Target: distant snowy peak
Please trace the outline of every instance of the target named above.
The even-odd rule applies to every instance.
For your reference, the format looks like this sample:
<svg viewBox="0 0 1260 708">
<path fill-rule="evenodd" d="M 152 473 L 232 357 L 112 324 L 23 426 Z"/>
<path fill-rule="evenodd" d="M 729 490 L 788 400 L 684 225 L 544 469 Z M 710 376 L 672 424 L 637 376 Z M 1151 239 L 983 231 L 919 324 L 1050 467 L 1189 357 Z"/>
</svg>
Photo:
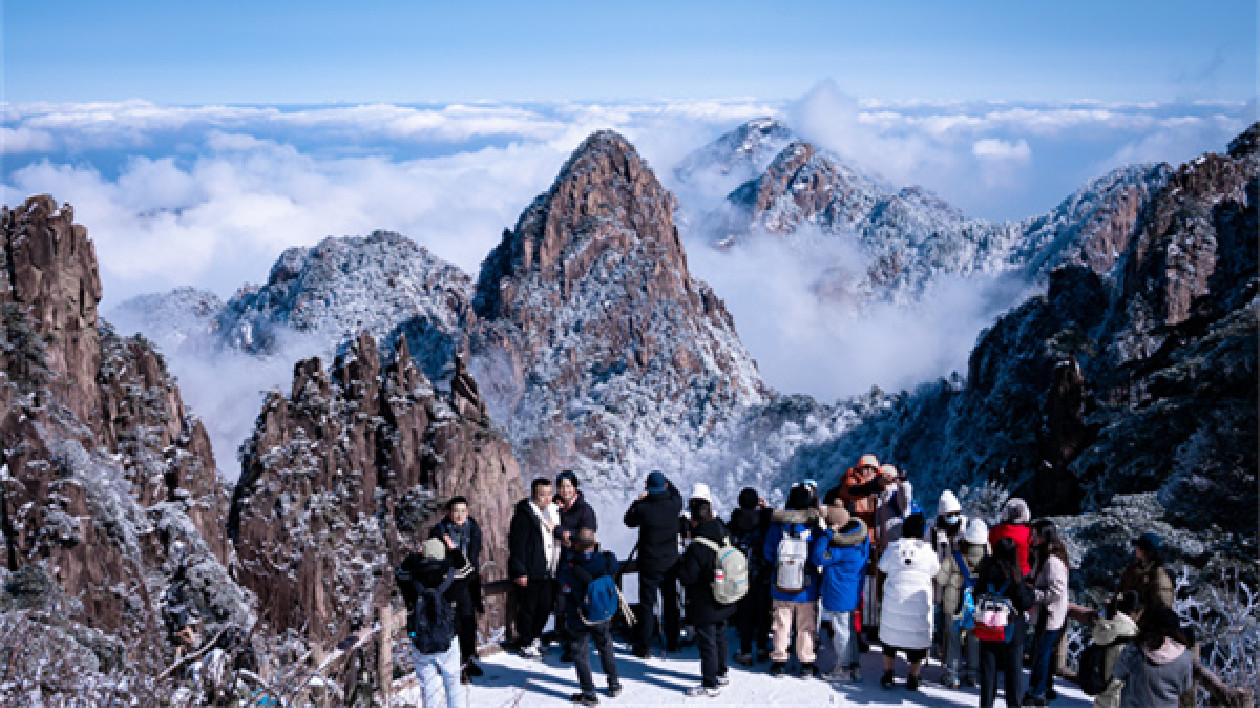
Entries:
<svg viewBox="0 0 1260 708">
<path fill-rule="evenodd" d="M 214 293 L 189 287 L 181 287 L 166 293 L 144 294 L 127 299 L 107 312 L 107 318 L 120 333 L 141 332 L 158 346 L 159 350 L 168 353 L 199 348 L 210 344 L 217 326 L 217 318 L 225 303 Z"/>
<path fill-rule="evenodd" d="M 731 193 L 728 198 L 733 203 L 748 210 L 751 226 L 772 233 L 788 233 L 806 224 L 818 226 L 826 230 L 849 229 L 857 227 L 886 195 L 875 183 L 839 161 L 828 157 L 809 142 L 794 141 L 782 149 L 759 177 L 746 183 Z"/>
<path fill-rule="evenodd" d="M 746 122 L 727 132 L 711 143 L 690 153 L 674 168 L 674 175 L 682 183 L 710 175 L 734 175 L 740 183 L 751 178 L 763 170 L 784 146 L 797 138 L 792 130 L 782 122 L 770 117 L 763 117 Z"/>
<path fill-rule="evenodd" d="M 816 290 L 825 297 L 834 294 L 859 304 L 881 299 L 908 304 L 922 296 L 939 276 L 1012 273 L 1043 285 L 1050 270 L 1063 263 L 1079 263 L 1102 275 L 1110 273 L 1132 237 L 1143 208 L 1168 181 L 1171 170 L 1166 164 L 1121 167 L 1086 184 L 1046 214 L 1017 222 L 999 223 L 970 218 L 931 191 L 915 186 L 895 189 L 811 144 L 797 141 L 786 146 L 757 178 L 742 185 L 728 196 L 728 209 L 710 217 L 711 238 L 719 245 L 729 245 L 755 232 L 783 236 L 811 227 L 822 233 L 854 237 L 865 262 L 834 269 L 843 282 L 818 282 Z"/>
<path fill-rule="evenodd" d="M 931 191 L 915 186 L 897 189 L 807 142 L 795 141 L 784 148 L 759 177 L 746 183 L 728 195 L 728 209 L 710 219 L 713 241 L 724 246 L 758 234 L 786 236 L 808 228 L 823 234 L 852 239 L 860 254 L 859 262 L 835 264 L 814 288 L 820 295 L 861 308 L 874 301 L 912 302 L 921 296 L 938 276 L 1004 270 L 1005 256 L 1016 235 L 1013 227 L 970 219 Z"/>
<path fill-rule="evenodd" d="M 403 235 L 379 230 L 366 237 L 328 237 L 312 248 L 293 248 L 284 252 L 273 267 L 266 285 L 243 287 L 223 308 L 216 321 L 225 344 L 253 353 L 274 352 L 280 338 L 289 330 L 317 337 L 333 347 L 363 330 L 382 341 L 394 340 L 401 329 L 441 336 L 447 362 L 471 317 L 472 283 L 468 275 L 455 266 L 435 256 Z M 427 375 L 433 376 L 429 362 L 424 362 Z M 426 350 L 413 341 L 412 351 Z"/>
<path fill-rule="evenodd" d="M 492 392 L 492 411 L 499 406 L 497 419 L 511 421 L 513 440 L 523 448 L 525 468 L 574 464 L 577 458 L 617 461 L 635 455 L 634 426 L 645 426 L 671 438 L 693 434 L 697 426 L 763 397 L 763 388 L 754 363 L 740 342 L 724 305 L 705 283 L 692 279 L 673 218 L 674 197 L 660 185 L 653 171 L 621 135 L 599 130 L 577 148 L 549 190 L 535 199 L 482 264 L 475 302 L 477 315 L 487 327 L 480 334 L 482 361 L 495 361 L 508 370 L 478 375 L 480 381 L 517 382 L 516 389 Z"/>
</svg>

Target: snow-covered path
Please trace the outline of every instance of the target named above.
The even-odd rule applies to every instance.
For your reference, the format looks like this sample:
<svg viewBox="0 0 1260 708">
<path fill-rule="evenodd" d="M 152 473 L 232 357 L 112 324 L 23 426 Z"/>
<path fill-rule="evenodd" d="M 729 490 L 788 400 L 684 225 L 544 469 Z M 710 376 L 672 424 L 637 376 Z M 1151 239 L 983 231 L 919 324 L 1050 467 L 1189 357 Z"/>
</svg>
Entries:
<svg viewBox="0 0 1260 708">
<path fill-rule="evenodd" d="M 771 678 L 765 662 L 749 668 L 732 665 L 730 671 L 731 682 L 718 698 L 694 698 L 684 695 L 687 688 L 699 684 L 699 662 L 697 650 L 692 646 L 668 657 L 645 660 L 634 657 L 625 643 L 617 641 L 618 670 L 626 692 L 614 699 L 608 697 L 597 654 L 592 656 L 593 671 L 601 705 L 619 708 L 633 706 L 780 706 L 796 708 L 819 706 L 979 706 L 978 689 L 947 690 L 938 684 L 942 669 L 937 661 L 923 669 L 924 684 L 917 693 L 905 690 L 906 663 L 898 659 L 898 686 L 887 691 L 878 684 L 883 661 L 877 647 L 862 656 L 863 680 L 860 684 L 831 685 L 817 679 L 803 680 L 795 677 Z M 543 662 L 529 661 L 513 654 L 499 653 L 479 662 L 487 673 L 467 689 L 470 706 L 516 708 L 573 706 L 568 697 L 579 690 L 573 665 L 560 663 L 558 650 L 553 647 Z M 1092 699 L 1061 678 L 1055 682 L 1059 697 L 1051 704 L 1056 708 L 1089 708 Z M 397 696 L 395 706 L 421 706 L 419 691 L 412 680 L 408 689 Z M 997 706 L 1005 706 L 1000 681 Z"/>
</svg>

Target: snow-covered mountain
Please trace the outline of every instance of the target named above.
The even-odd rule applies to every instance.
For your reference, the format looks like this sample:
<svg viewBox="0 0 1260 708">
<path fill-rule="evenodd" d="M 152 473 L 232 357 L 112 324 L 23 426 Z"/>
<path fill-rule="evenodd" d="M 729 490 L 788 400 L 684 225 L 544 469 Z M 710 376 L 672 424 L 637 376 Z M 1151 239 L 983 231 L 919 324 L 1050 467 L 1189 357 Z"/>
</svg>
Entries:
<svg viewBox="0 0 1260 708">
<path fill-rule="evenodd" d="M 375 617 L 389 599 L 386 575 L 412 534 L 433 520 L 437 495 L 466 490 L 488 526 L 489 558 L 502 558 L 507 512 L 523 478 L 577 469 L 603 518 L 615 518 L 651 467 L 663 468 L 681 488 L 708 482 L 724 512 L 745 483 L 759 487 L 774 503 L 787 482 L 813 477 L 825 488 L 861 453 L 872 452 L 907 469 L 925 509 L 942 488 L 958 488 L 969 509 L 984 516 L 1007 493 L 1024 495 L 1037 515 L 1059 514 L 1078 563 L 1074 592 L 1108 584 L 1135 528 L 1160 530 L 1170 557 L 1218 578 L 1256 556 L 1257 254 L 1260 124 L 1253 125 L 1221 155 L 1209 153 L 1184 165 L 1121 170 L 1086 186 L 1046 217 L 1001 227 L 974 222 L 920 190 L 882 191 L 877 183 L 822 159 L 804 143 L 787 147 L 743 195 L 754 224 L 850 232 L 899 254 L 880 298 L 916 293 L 916 278 L 997 268 L 1046 282 L 1046 289 L 996 320 L 978 341 L 966 372 L 904 394 L 871 393 L 832 405 L 776 393 L 764 384 L 721 299 L 692 274 L 673 218 L 674 199 L 624 137 L 602 130 L 585 141 L 485 260 L 476 281 L 395 233 L 341 238 L 283 254 L 265 286 L 245 289 L 226 304 L 192 290 L 128 303 L 130 317 L 154 316 L 159 338 L 183 349 L 200 340 L 249 356 L 281 356 L 290 333 L 338 354 L 329 372 L 317 357 L 296 364 L 289 393 L 273 391 L 258 406 L 231 507 L 214 474 L 207 431 L 188 412 L 162 358 L 144 338 L 121 338 L 95 317 L 101 290 L 92 246 L 70 212 L 42 196 L 4 214 L 3 327 L 0 504 L 17 533 L 4 532 L 9 569 L 0 571 L 0 619 L 39 638 L 21 660 L 33 675 L 51 654 L 73 659 L 56 673 L 60 692 L 106 698 L 173 661 L 178 634 L 193 613 L 237 639 L 221 656 L 252 656 L 272 669 L 289 665 Z M 491 414 L 488 421 L 470 399 L 443 392 L 421 369 L 443 373 L 456 353 L 467 353 Z M 625 551 L 616 523 L 601 526 L 601 542 Z M 143 663 L 119 663 L 128 646 L 144 646 Z M 328 684 L 350 685 L 358 674 L 348 669 Z"/>
<path fill-rule="evenodd" d="M 767 117 L 748 121 L 725 133 L 714 141 L 684 157 L 673 169 L 673 179 L 677 184 L 704 192 L 724 195 L 761 173 L 784 147 L 795 139 L 793 130 L 777 119 Z"/>
<path fill-rule="evenodd" d="M 595 466 L 619 485 L 677 459 L 678 446 L 695 447 L 711 427 L 741 408 L 760 402 L 765 394 L 755 363 L 743 347 L 723 303 L 706 284 L 691 277 L 672 216 L 672 198 L 631 145 L 615 133 L 600 130 L 577 148 L 548 191 L 538 197 L 483 263 L 474 307 L 486 327 L 473 344 L 481 369 L 478 379 L 499 382 L 490 402 L 518 446 L 526 466 L 541 470 Z"/>
<path fill-rule="evenodd" d="M 212 293 L 182 287 L 169 293 L 138 296 L 124 301 L 107 313 L 111 321 L 143 330 L 149 338 L 173 350 L 186 347 L 220 347 L 256 355 L 273 355 L 284 349 L 287 341 L 299 336 L 311 354 L 325 354 L 329 359 L 351 334 L 362 331 L 392 345 L 401 333 L 425 340 L 412 343 L 428 355 L 419 362 L 427 375 L 439 379 L 472 318 L 473 283 L 467 274 L 402 235 L 379 230 L 367 236 L 327 237 L 314 247 L 288 249 L 276 260 L 265 285 L 245 285 L 225 303 Z"/>
<path fill-rule="evenodd" d="M 773 124 L 775 138 L 787 143 L 764 170 L 729 193 L 723 205 L 706 215 L 694 216 L 689 222 L 714 245 L 722 249 L 759 234 L 783 238 L 808 230 L 853 243 L 857 262 L 836 263 L 825 271 L 813 288 L 822 299 L 859 311 L 878 300 L 914 306 L 940 278 L 1006 274 L 1043 285 L 1048 271 L 1062 262 L 1085 262 L 1101 272 L 1109 269 L 1132 233 L 1133 222 L 1152 194 L 1166 182 L 1170 170 L 1164 164 L 1123 167 L 1090 182 L 1045 215 L 1014 222 L 996 223 L 969 217 L 930 191 L 918 186 L 896 187 L 830 152 L 794 137 L 789 129 L 767 118 L 743 124 L 685 158 L 677 175 L 684 188 L 711 172 L 722 172 L 733 164 L 748 168 L 749 136 L 759 135 L 758 126 Z M 763 149 L 774 141 L 751 142 Z"/>
<path fill-rule="evenodd" d="M 366 237 L 326 238 L 314 247 L 288 249 L 278 258 L 264 287 L 247 286 L 234 295 L 215 319 L 223 343 L 247 352 L 268 353 L 277 350 L 277 339 L 296 331 L 312 337 L 329 351 L 345 340 L 349 333 L 367 332 L 377 339 L 393 344 L 401 332 L 426 340 L 410 342 L 426 375 L 437 379 L 452 359 L 471 312 L 472 283 L 461 269 L 435 256 L 410 239 L 395 233 L 378 231 Z"/>
</svg>

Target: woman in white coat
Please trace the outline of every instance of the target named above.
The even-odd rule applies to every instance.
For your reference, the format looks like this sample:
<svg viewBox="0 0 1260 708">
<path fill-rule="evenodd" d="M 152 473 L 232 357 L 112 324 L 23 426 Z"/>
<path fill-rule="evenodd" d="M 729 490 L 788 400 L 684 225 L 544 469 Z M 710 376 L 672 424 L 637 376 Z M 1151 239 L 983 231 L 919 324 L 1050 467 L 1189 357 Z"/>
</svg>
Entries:
<svg viewBox="0 0 1260 708">
<path fill-rule="evenodd" d="M 924 541 L 924 517 L 919 514 L 913 514 L 904 520 L 902 538 L 889 545 L 880 560 L 879 568 L 886 576 L 879 630 L 880 640 L 883 645 L 884 669 L 881 685 L 887 689 L 893 686 L 895 657 L 898 652 L 904 653 L 910 666 L 906 687 L 910 690 L 918 690 L 920 668 L 930 646 L 933 630 L 933 580 L 939 570 L 939 560 L 931 545 Z"/>
</svg>

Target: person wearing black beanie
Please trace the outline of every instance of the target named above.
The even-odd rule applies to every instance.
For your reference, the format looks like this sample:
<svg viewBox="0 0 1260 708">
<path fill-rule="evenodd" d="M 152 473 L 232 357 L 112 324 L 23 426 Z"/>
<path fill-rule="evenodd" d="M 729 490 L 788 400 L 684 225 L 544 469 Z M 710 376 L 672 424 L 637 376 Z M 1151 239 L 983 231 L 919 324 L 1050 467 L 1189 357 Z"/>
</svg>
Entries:
<svg viewBox="0 0 1260 708">
<path fill-rule="evenodd" d="M 739 650 L 734 659 L 739 665 L 752 666 L 755 657 L 761 661 L 768 660 L 770 650 L 769 635 L 771 619 L 770 614 L 770 568 L 761 550 L 773 511 L 754 488 L 745 487 L 738 496 L 738 508 L 732 511 L 728 528 L 732 544 L 741 550 L 748 562 L 749 574 L 749 592 L 739 601 L 735 621 L 740 643 Z M 754 655 L 754 643 L 759 649 Z"/>
<path fill-rule="evenodd" d="M 750 487 L 743 488 L 738 497 L 738 504 L 741 509 L 750 510 L 756 509 L 759 505 L 760 500 L 760 496 L 754 488 Z"/>
</svg>

